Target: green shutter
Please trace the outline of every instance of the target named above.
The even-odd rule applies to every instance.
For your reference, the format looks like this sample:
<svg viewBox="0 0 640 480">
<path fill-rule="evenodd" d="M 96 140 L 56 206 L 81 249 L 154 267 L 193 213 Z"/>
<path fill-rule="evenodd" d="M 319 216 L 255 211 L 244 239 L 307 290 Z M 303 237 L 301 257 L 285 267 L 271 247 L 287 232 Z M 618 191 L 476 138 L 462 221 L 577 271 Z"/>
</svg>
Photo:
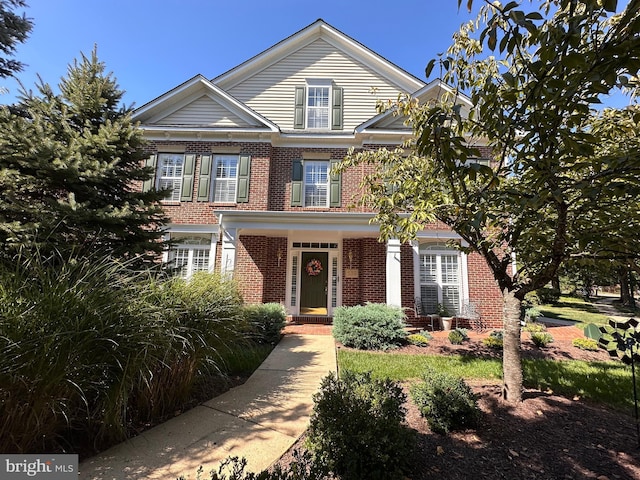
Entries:
<svg viewBox="0 0 640 480">
<path fill-rule="evenodd" d="M 305 87 L 295 87 L 295 99 L 294 122 L 294 129 L 305 129 Z"/>
<path fill-rule="evenodd" d="M 202 155 L 201 158 L 199 179 L 198 186 L 197 201 L 202 202 L 209 201 L 210 197 L 211 181 L 212 157 L 211 155 Z"/>
<path fill-rule="evenodd" d="M 156 170 L 157 164 L 157 155 L 153 154 L 155 155 L 150 155 L 150 157 L 146 159 L 145 163 L 145 167 L 149 167 L 153 168 L 153 172 L 150 178 L 144 181 L 142 189 L 143 192 L 147 192 L 151 190 L 155 187 Z"/>
<path fill-rule="evenodd" d="M 330 174 L 330 207 L 341 207 L 341 174 Z M 330 169 L 333 170 L 337 165 L 340 162 L 336 160 L 332 160 L 330 163 Z"/>
<path fill-rule="evenodd" d="M 248 155 L 240 155 L 239 160 L 238 168 L 237 189 L 237 197 L 236 199 L 237 203 L 247 203 L 249 200 L 249 192 L 250 170 L 250 163 L 251 157 Z"/>
<path fill-rule="evenodd" d="M 192 201 L 193 197 L 194 176 L 195 156 L 194 154 L 185 155 L 183 169 L 182 185 L 180 201 Z"/>
<path fill-rule="evenodd" d="M 302 198 L 303 200 L 303 164 L 302 160 L 294 160 L 292 167 L 291 197 L 291 206 L 303 206 Z"/>
<path fill-rule="evenodd" d="M 332 92 L 332 119 L 331 130 L 343 130 L 343 88 L 339 87 L 333 87 Z"/>
</svg>

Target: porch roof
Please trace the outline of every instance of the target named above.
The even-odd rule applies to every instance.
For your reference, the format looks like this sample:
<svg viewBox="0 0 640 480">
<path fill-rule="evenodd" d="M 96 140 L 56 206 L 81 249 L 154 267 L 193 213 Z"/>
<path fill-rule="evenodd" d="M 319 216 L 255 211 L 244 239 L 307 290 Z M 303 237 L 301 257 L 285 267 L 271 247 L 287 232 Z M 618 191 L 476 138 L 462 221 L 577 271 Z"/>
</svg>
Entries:
<svg viewBox="0 0 640 480">
<path fill-rule="evenodd" d="M 379 236 L 379 225 L 371 222 L 374 217 L 374 213 L 348 212 L 319 212 L 297 211 L 262 211 L 240 210 L 216 210 L 215 213 L 222 228 L 226 229 L 235 228 L 241 230 L 245 233 L 253 233 L 263 235 L 275 234 L 282 235 L 288 232 L 315 231 L 341 233 L 343 237 L 352 235 L 365 236 Z"/>
</svg>

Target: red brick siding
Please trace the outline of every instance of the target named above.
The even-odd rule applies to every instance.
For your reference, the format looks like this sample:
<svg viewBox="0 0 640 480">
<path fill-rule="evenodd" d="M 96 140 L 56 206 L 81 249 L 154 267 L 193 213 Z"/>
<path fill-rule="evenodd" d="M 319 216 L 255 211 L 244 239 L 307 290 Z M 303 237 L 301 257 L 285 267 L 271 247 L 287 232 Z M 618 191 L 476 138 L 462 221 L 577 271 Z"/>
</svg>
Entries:
<svg viewBox="0 0 640 480">
<path fill-rule="evenodd" d="M 469 295 L 470 301 L 475 303 L 480 311 L 482 324 L 486 328 L 492 328 L 497 329 L 502 328 L 502 315 L 503 303 L 502 294 L 490 270 L 483 257 L 476 253 L 470 253 L 467 258 L 469 282 Z"/>
<path fill-rule="evenodd" d="M 237 245 L 236 265 L 234 275 L 238 282 L 245 302 L 250 303 L 284 302 L 286 289 L 286 255 L 287 238 L 240 235 Z M 282 258 L 278 267 L 277 251 L 281 248 Z"/>
</svg>

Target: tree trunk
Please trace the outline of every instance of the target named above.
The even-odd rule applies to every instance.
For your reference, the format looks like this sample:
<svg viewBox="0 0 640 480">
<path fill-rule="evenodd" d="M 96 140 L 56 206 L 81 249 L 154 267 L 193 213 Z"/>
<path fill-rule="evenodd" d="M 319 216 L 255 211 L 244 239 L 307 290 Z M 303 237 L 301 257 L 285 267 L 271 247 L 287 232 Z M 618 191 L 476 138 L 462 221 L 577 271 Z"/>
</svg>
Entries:
<svg viewBox="0 0 640 480">
<path fill-rule="evenodd" d="M 630 305 L 630 295 L 628 277 L 628 272 L 626 267 L 621 267 L 619 270 L 620 295 L 620 301 L 622 305 Z"/>
<path fill-rule="evenodd" d="M 552 279 L 551 284 L 552 282 L 552 288 L 558 291 L 562 290 L 561 289 L 561 286 L 559 277 L 556 273 Z"/>
<path fill-rule="evenodd" d="M 522 399 L 523 377 L 521 355 L 521 327 L 520 323 L 521 311 L 521 300 L 515 297 L 513 292 L 505 290 L 503 294 L 503 300 L 504 304 L 503 315 L 504 334 L 503 341 L 503 384 L 502 395 L 504 400 L 510 403 L 515 404 L 520 403 Z"/>
</svg>

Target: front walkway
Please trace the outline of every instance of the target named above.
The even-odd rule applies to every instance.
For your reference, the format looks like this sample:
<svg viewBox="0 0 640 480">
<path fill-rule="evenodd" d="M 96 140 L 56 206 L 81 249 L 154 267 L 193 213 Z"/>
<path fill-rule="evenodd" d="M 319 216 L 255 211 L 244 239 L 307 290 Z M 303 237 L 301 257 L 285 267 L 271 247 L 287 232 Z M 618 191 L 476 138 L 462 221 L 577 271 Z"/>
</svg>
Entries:
<svg viewBox="0 0 640 480">
<path fill-rule="evenodd" d="M 287 451 L 307 428 L 313 405 L 313 395 L 319 388 L 321 380 L 330 372 L 337 372 L 334 337 L 326 335 L 304 335 L 288 332 L 264 362 L 245 383 L 187 412 L 81 463 L 79 479 L 137 480 L 142 479 L 175 479 L 181 475 L 188 479 L 194 479 L 199 465 L 204 467 L 204 478 L 209 478 L 209 472 L 230 455 L 247 458 L 247 471 L 257 472 L 267 468 Z"/>
</svg>

